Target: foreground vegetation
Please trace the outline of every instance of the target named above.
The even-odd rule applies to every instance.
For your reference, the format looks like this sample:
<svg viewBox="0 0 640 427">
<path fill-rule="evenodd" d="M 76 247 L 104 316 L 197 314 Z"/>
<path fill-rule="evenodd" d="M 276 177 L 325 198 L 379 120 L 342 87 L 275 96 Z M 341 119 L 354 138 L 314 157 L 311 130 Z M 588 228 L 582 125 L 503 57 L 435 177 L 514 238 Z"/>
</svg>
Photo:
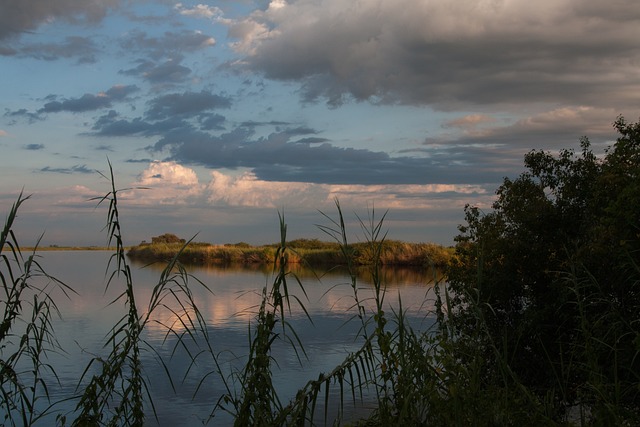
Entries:
<svg viewBox="0 0 640 427">
<path fill-rule="evenodd" d="M 389 314 L 382 309 L 387 289 L 379 274 L 387 245 L 382 219 L 373 212 L 360 223 L 367 240 L 359 247 L 348 242 L 342 209 L 337 202 L 337 216 L 325 215 L 328 224 L 320 229 L 333 239 L 351 278 L 354 317 L 360 322 L 359 348 L 331 371 L 310 379 L 290 402 L 283 402 L 271 380 L 275 364 L 271 350 L 276 341 L 285 340 L 304 361 L 304 345 L 287 321 L 290 305 L 304 303 L 290 292 L 301 284 L 288 267 L 300 250 L 287 241 L 284 217 L 280 223 L 280 240 L 273 255 L 273 279 L 262 291 L 262 300 L 251 326 L 248 353 L 241 368 L 227 373 L 217 359 L 215 340 L 192 297 L 187 274 L 178 262 L 189 249 L 189 242 L 182 242 L 162 273 L 144 315 L 139 313 L 123 242 L 115 183 L 112 192 L 97 202 L 108 204 L 107 231 L 116 248 L 111 262 L 110 279 L 121 278 L 124 315 L 104 344 L 107 355 L 95 358 L 79 382 L 77 395 L 70 396 L 77 410 L 57 416 L 59 425 L 144 425 L 144 405 L 152 402 L 154 390 L 148 390 L 140 350 L 147 345 L 143 333 L 158 306 L 170 307 L 181 321 L 179 331 L 166 324 L 167 334 L 177 336 L 179 346 L 198 346 L 191 362 L 206 360 L 215 368 L 203 381 L 221 381 L 227 392 L 211 405 L 213 421 L 220 410 L 231 414 L 237 426 L 309 425 L 323 422 L 318 406 L 338 405 L 338 417 L 327 422 L 341 424 L 341 408 L 359 401 L 366 392 L 375 397 L 376 409 L 355 422 L 366 426 L 415 425 L 509 425 L 520 426 L 561 425 L 640 425 L 640 154 L 640 124 L 628 124 L 621 117 L 614 124 L 621 136 L 601 160 L 592 153 L 587 139 L 582 140 L 580 155 L 569 149 L 557 155 L 532 151 L 525 159 L 527 171 L 515 180 L 505 179 L 490 213 L 468 206 L 448 275 L 448 285 L 436 282 L 434 292 L 436 326 L 428 331 L 416 331 L 406 323 L 402 306 Z M 47 392 L 55 385 L 55 367 L 46 364 L 46 352 L 58 348 L 50 320 L 57 310 L 47 287 L 60 287 L 72 296 L 73 291 L 51 277 L 45 286 L 38 286 L 33 278 L 45 275 L 33 254 L 24 256 L 11 229 L 18 209 L 25 199 L 20 197 L 10 212 L 0 238 L 3 319 L 0 325 L 0 410 L 6 425 L 34 425 L 56 409 Z M 365 259 L 374 283 L 373 311 L 360 299 L 355 271 L 360 259 Z"/>
</svg>

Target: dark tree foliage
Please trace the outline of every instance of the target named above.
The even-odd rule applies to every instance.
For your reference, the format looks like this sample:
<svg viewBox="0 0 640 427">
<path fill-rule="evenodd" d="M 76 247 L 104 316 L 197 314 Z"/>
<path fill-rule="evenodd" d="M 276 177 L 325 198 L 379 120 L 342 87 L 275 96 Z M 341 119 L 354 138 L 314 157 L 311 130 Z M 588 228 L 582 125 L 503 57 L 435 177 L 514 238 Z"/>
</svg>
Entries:
<svg viewBox="0 0 640 427">
<path fill-rule="evenodd" d="M 187 240 L 180 238 L 174 234 L 170 233 L 166 233 L 160 236 L 152 237 L 152 244 L 185 244 Z"/>
<path fill-rule="evenodd" d="M 620 116 L 613 125 L 620 136 L 600 159 L 592 152 L 587 137 L 580 141 L 580 152 L 565 149 L 556 155 L 541 151 L 532 151 L 525 156 L 526 172 L 514 180 L 506 178 L 497 191 L 497 198 L 490 213 L 474 207 L 466 206 L 466 225 L 461 225 L 456 247 L 457 259 L 448 272 L 456 309 L 451 319 L 464 337 L 475 336 L 474 344 L 486 348 L 488 383 L 498 367 L 507 364 L 514 377 L 541 398 L 554 400 L 558 418 L 565 416 L 567 408 L 579 404 L 588 406 L 592 417 L 602 420 L 614 413 L 625 418 L 630 413 L 637 417 L 640 406 L 640 210 L 640 123 L 629 124 Z M 477 332 L 480 324 L 485 334 Z"/>
</svg>

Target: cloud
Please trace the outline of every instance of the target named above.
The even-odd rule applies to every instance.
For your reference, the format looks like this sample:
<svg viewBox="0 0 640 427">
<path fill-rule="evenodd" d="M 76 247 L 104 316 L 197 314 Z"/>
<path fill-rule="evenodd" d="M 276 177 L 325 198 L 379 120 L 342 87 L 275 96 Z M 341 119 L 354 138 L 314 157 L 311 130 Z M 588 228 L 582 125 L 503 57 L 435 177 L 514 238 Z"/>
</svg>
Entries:
<svg viewBox="0 0 640 427">
<path fill-rule="evenodd" d="M 247 172 L 238 177 L 229 176 L 217 171 L 211 171 L 211 182 L 207 185 L 208 199 L 209 203 L 216 205 L 223 204 L 227 206 L 236 206 L 270 208 L 276 209 L 292 203 L 304 204 L 315 199 L 316 203 L 322 204 L 322 198 L 318 201 L 317 194 L 311 197 L 314 188 L 311 184 L 291 182 L 279 182 L 259 180 L 253 173 Z M 326 192 L 317 187 L 316 192 L 325 193 L 321 195 L 326 199 Z"/>
<path fill-rule="evenodd" d="M 63 43 L 35 43 L 22 46 L 16 53 L 24 57 L 30 57 L 41 60 L 50 61 L 54 61 L 63 58 L 77 58 L 77 63 L 94 63 L 97 61 L 96 56 L 98 53 L 98 48 L 90 38 L 77 36 L 68 36 Z"/>
<path fill-rule="evenodd" d="M 306 101 L 322 99 L 336 106 L 350 98 L 378 102 L 430 105 L 444 109 L 462 106 L 537 103 L 628 107 L 636 104 L 635 96 L 640 90 L 640 72 L 636 64 L 640 56 L 640 11 L 631 0 L 615 0 L 604 7 L 599 0 L 547 0 L 533 4 L 527 0 L 459 2 L 399 0 L 348 2 L 341 0 L 271 1 L 268 8 L 229 22 L 229 34 L 237 40 L 233 47 L 245 56 L 233 65 L 259 72 L 272 79 L 301 82 Z"/>
<path fill-rule="evenodd" d="M 148 108 L 142 117 L 130 119 L 121 117 L 115 110 L 111 110 L 106 114 L 98 118 L 92 126 L 92 135 L 101 136 L 112 136 L 141 135 L 145 136 L 162 135 L 172 131 L 187 131 L 197 128 L 201 130 L 224 130 L 225 117 L 213 111 L 220 109 L 228 109 L 232 104 L 230 98 L 205 91 L 197 92 L 187 92 L 180 93 L 170 93 L 153 98 L 147 102 Z"/>
<path fill-rule="evenodd" d="M 96 171 L 87 167 L 86 165 L 75 165 L 68 168 L 56 168 L 48 166 L 41 168 L 38 172 L 47 172 L 65 174 L 74 174 L 78 173 L 83 174 L 94 174 Z"/>
<path fill-rule="evenodd" d="M 258 179 L 267 181 L 298 182 L 326 184 L 421 184 L 440 183 L 499 182 L 504 176 L 519 170 L 520 155 L 517 162 L 495 166 L 470 158 L 465 162 L 450 160 L 444 156 L 430 155 L 424 149 L 426 155 L 419 157 L 392 156 L 387 153 L 361 149 L 337 147 L 326 142 L 318 143 L 298 143 L 300 136 L 313 135 L 317 133 L 314 129 L 295 127 L 276 130 L 263 137 L 257 137 L 253 128 L 240 126 L 228 132 L 214 135 L 193 129 L 183 128 L 168 132 L 151 147 L 152 152 L 168 152 L 171 160 L 184 164 L 201 165 L 211 168 L 250 168 Z"/>
<path fill-rule="evenodd" d="M 28 144 L 23 147 L 24 149 L 32 151 L 36 151 L 44 149 L 46 147 L 42 144 L 38 144 L 32 143 L 34 144 Z M 1 136 L 1 132 L 0 134 Z"/>
<path fill-rule="evenodd" d="M 199 114 L 216 109 L 227 108 L 231 107 L 231 100 L 227 97 L 218 95 L 205 91 L 197 92 L 192 92 L 176 93 L 160 96 L 150 101 L 150 107 L 145 114 L 148 119 L 159 120 L 177 116 L 192 116 L 195 114 Z"/>
<path fill-rule="evenodd" d="M 199 4 L 191 8 L 187 8 L 181 3 L 177 3 L 174 8 L 180 14 L 186 16 L 190 16 L 210 19 L 215 18 L 221 17 L 223 14 L 222 10 L 218 7 L 201 4 Z"/>
<path fill-rule="evenodd" d="M 577 148 L 581 136 L 587 136 L 594 147 L 595 153 L 600 152 L 615 140 L 616 135 L 611 123 L 603 122 L 601 117 L 616 117 L 613 110 L 588 107 L 564 107 L 532 115 L 511 123 L 505 123 L 500 120 L 487 117 L 464 116 L 446 123 L 445 128 L 460 128 L 463 132 L 426 138 L 421 148 L 410 150 L 414 154 L 421 154 L 431 159 L 442 159 L 452 166 L 454 170 L 466 169 L 465 177 L 481 176 L 485 173 L 513 177 L 521 174 L 524 155 L 532 149 L 539 148 L 550 151 L 555 151 L 572 147 Z M 501 179 L 493 182 L 499 183 Z"/>
<path fill-rule="evenodd" d="M 160 63 L 148 60 L 137 60 L 138 65 L 134 68 L 119 71 L 122 75 L 137 76 L 153 84 L 166 84 L 179 83 L 188 78 L 191 73 L 191 69 L 181 64 L 183 57 L 179 55 L 176 55 Z"/>
<path fill-rule="evenodd" d="M 226 120 L 224 116 L 217 114 L 209 114 L 207 115 L 199 115 L 199 121 L 200 129 L 205 130 L 223 130 L 225 129 L 223 125 Z"/>
<path fill-rule="evenodd" d="M 198 178 L 194 170 L 180 165 L 175 162 L 167 162 L 153 161 L 140 175 L 134 185 L 137 189 L 126 192 L 126 197 L 131 203 L 142 204 L 168 204 L 170 205 L 192 203 L 194 198 L 202 197 L 204 186 L 199 183 Z M 143 190 L 138 188 L 143 186 Z"/>
<path fill-rule="evenodd" d="M 35 0 L 4 0 L 0 5 L 0 40 L 34 30 L 43 23 L 49 22 L 60 19 L 72 23 L 86 24 L 99 22 L 110 9 L 116 9 L 120 4 L 120 0 L 100 0 L 88 1 L 66 0 L 47 1 Z"/>
<path fill-rule="evenodd" d="M 14 48 L 7 46 L 0 46 L 0 56 L 13 56 L 18 54 L 18 51 Z"/>
<path fill-rule="evenodd" d="M 470 114 L 456 119 L 450 120 L 443 125 L 446 128 L 459 128 L 469 132 L 474 130 L 483 125 L 492 124 L 496 122 L 495 118 L 488 115 L 482 114 Z"/>
<path fill-rule="evenodd" d="M 547 149 L 564 148 L 576 145 L 581 136 L 588 136 L 593 142 L 602 143 L 615 139 L 612 123 L 617 114 L 614 109 L 580 106 L 582 107 L 561 107 L 529 116 L 507 125 L 488 118 L 479 119 L 478 125 L 484 125 L 481 129 L 468 125 L 469 116 L 446 123 L 448 127 L 457 126 L 464 128 L 465 132 L 462 136 L 453 139 L 445 138 L 441 139 L 435 138 L 428 139 L 424 144 L 431 147 L 448 145 L 452 148 L 461 144 L 480 146 L 500 146 L 512 149 L 530 149 L 536 147 L 543 147 Z M 610 117 L 611 121 L 603 121 L 601 117 Z"/>
<path fill-rule="evenodd" d="M 177 32 L 166 31 L 161 37 L 150 36 L 144 32 L 136 30 L 129 33 L 122 38 L 120 44 L 122 48 L 128 52 L 141 52 L 156 60 L 182 53 L 191 52 L 210 47 L 215 46 L 216 42 L 214 38 L 205 34 L 200 31 L 184 30 Z"/>
<path fill-rule="evenodd" d="M 43 120 L 43 117 L 37 113 L 31 112 L 24 108 L 22 108 L 17 110 L 13 110 L 5 109 L 4 117 L 12 118 L 13 120 L 11 124 L 15 124 L 16 119 L 23 118 L 27 119 L 29 123 L 33 123 L 37 121 Z"/>
<path fill-rule="evenodd" d="M 65 99 L 61 101 L 51 101 L 46 103 L 42 108 L 38 110 L 38 113 L 53 113 L 65 111 L 72 112 L 82 112 L 91 111 L 111 107 L 113 102 L 125 100 L 129 94 L 139 91 L 138 87 L 131 85 L 127 86 L 123 85 L 116 85 L 105 92 L 101 92 L 96 95 L 90 94 L 85 94 L 79 98 L 75 98 Z"/>
<path fill-rule="evenodd" d="M 198 177 L 192 169 L 182 166 L 174 162 L 166 162 L 154 161 L 149 166 L 141 175 L 138 182 L 142 185 L 147 186 L 157 185 L 159 182 L 163 185 L 171 185 L 186 189 L 198 185 Z"/>
<path fill-rule="evenodd" d="M 345 203 L 356 206 L 366 206 L 374 203 L 377 208 L 402 210 L 428 208 L 433 209 L 445 204 L 445 201 L 457 200 L 457 204 L 463 203 L 470 195 L 485 196 L 490 193 L 482 186 L 478 185 L 431 184 L 427 185 L 335 185 L 261 180 L 251 171 L 231 174 L 218 171 L 210 171 L 210 180 L 206 185 L 200 182 L 194 170 L 174 162 L 152 161 L 131 186 L 137 189 L 126 192 L 127 204 L 146 205 L 181 205 L 188 204 L 202 206 L 227 207 L 243 207 L 261 209 L 297 208 L 303 206 L 311 206 L 315 209 L 331 208 L 336 198 Z"/>
<path fill-rule="evenodd" d="M 129 136 L 135 135 L 148 136 L 161 135 L 165 133 L 179 129 L 190 129 L 192 126 L 184 120 L 179 118 L 169 118 L 165 120 L 154 122 L 147 121 L 141 118 L 127 119 L 123 118 L 114 110 L 110 110 L 107 114 L 98 118 L 92 127 L 93 132 L 87 133 L 88 135 L 112 137 Z"/>
<path fill-rule="evenodd" d="M 206 185 L 200 183 L 195 171 L 174 161 L 162 161 L 154 160 L 140 173 L 135 182 L 131 184 L 132 189 L 123 193 L 128 205 L 188 205 L 192 206 L 206 204 L 207 196 Z M 145 163 L 145 160 L 131 162 L 138 163 Z"/>
<path fill-rule="evenodd" d="M 434 197 L 461 198 L 470 194 L 483 194 L 487 192 L 483 187 L 475 185 L 385 185 L 334 185 L 294 182 L 266 181 L 258 179 L 254 173 L 246 172 L 239 176 L 226 175 L 213 170 L 211 182 L 207 186 L 208 202 L 215 205 L 254 207 L 279 209 L 285 207 L 293 207 L 304 205 L 324 209 L 333 205 L 335 199 L 353 206 L 374 206 L 384 209 L 416 209 L 433 207 Z"/>
<path fill-rule="evenodd" d="M 295 141 L 295 143 L 304 144 L 316 144 L 330 141 L 329 139 L 320 137 L 305 137 Z"/>
</svg>

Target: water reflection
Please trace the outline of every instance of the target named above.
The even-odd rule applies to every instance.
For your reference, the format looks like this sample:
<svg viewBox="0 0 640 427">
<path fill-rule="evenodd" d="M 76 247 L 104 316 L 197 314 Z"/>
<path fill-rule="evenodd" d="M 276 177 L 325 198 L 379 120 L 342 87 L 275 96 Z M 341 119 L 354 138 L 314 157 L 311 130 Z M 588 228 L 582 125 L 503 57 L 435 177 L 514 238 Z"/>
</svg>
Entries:
<svg viewBox="0 0 640 427">
<path fill-rule="evenodd" d="M 270 266 L 251 265 L 247 266 L 189 266 L 189 285 L 193 298 L 206 323 L 213 353 L 199 352 L 203 347 L 196 342 L 179 346 L 178 337 L 195 317 L 193 310 L 176 305 L 170 294 L 163 302 L 167 306 L 154 312 L 152 320 L 145 329 L 144 338 L 153 348 L 145 353 L 144 364 L 158 416 L 157 425 L 200 425 L 208 417 L 218 398 L 225 390 L 219 377 L 210 374 L 214 371 L 213 355 L 217 357 L 227 374 L 240 368 L 246 359 L 249 339 L 248 332 L 259 307 L 262 289 L 274 280 Z M 293 397 L 298 389 L 321 372 L 329 372 L 362 344 L 358 336 L 361 325 L 354 317 L 354 291 L 351 280 L 344 268 L 310 270 L 298 265 L 292 265 L 288 291 L 299 299 L 314 322 L 309 321 L 302 307 L 293 299 L 286 317 L 299 336 L 306 353 L 297 355 L 287 343 L 277 342 L 273 350 L 273 357 L 278 363 L 273 379 L 284 403 Z M 105 355 L 108 350 L 103 347 L 108 331 L 127 314 L 122 302 L 112 303 L 123 291 L 123 280 L 117 278 L 106 288 L 105 270 L 110 252 L 46 252 L 41 262 L 46 270 L 76 290 L 78 294 L 68 299 L 62 295 L 54 295 L 63 318 L 54 323 L 57 337 L 68 353 L 52 355 L 51 360 L 60 378 L 60 387 L 51 389 L 53 398 L 61 399 L 74 395 L 79 378 L 93 355 Z M 381 270 L 381 282 L 387 287 L 386 310 L 397 309 L 400 296 L 408 319 L 415 328 L 427 328 L 431 323 L 433 270 L 386 268 Z M 132 263 L 132 272 L 138 306 L 141 312 L 145 310 L 164 265 Z M 373 288 L 371 274 L 367 268 L 357 270 L 357 293 L 360 300 L 369 310 L 373 310 Z M 225 425 L 232 422 L 220 412 L 211 425 Z M 199 354 L 194 365 L 186 351 Z M 60 410 L 71 411 L 74 402 L 67 402 Z M 167 372 L 172 375 L 175 394 L 166 376 Z M 157 422 L 149 415 L 149 426 Z M 166 369 L 156 361 L 161 357 Z M 299 279 L 304 289 L 304 293 L 294 276 Z"/>
</svg>

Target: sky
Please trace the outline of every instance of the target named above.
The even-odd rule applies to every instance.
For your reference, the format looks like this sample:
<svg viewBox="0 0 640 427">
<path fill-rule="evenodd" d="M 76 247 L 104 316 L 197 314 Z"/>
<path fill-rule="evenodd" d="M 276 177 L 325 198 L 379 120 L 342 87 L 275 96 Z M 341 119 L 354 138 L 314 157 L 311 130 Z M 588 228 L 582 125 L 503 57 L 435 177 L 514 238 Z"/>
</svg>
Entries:
<svg viewBox="0 0 640 427">
<path fill-rule="evenodd" d="M 104 245 L 107 208 L 91 200 L 110 191 L 109 162 L 116 180 L 124 244 L 135 244 L 167 232 L 209 243 L 271 243 L 279 240 L 279 215 L 283 215 L 289 238 L 328 238 L 316 225 L 331 225 L 338 199 L 354 242 L 367 239 L 359 224 L 383 218 L 387 238 L 452 245 L 467 204 L 488 210 L 504 177 L 516 178 L 523 170 L 523 156 L 532 149 L 554 152 L 564 148 L 578 148 L 580 137 L 587 136 L 598 153 L 617 138 L 611 124 L 621 115 L 633 123 L 640 117 L 640 4 L 635 0 L 420 0 L 222 0 L 205 3 L 158 0 L 3 0 L 0 5 L 0 211 L 6 216 L 22 190 L 31 197 L 20 207 L 16 228 L 19 241 L 30 245 L 42 235 L 41 245 Z"/>
</svg>

